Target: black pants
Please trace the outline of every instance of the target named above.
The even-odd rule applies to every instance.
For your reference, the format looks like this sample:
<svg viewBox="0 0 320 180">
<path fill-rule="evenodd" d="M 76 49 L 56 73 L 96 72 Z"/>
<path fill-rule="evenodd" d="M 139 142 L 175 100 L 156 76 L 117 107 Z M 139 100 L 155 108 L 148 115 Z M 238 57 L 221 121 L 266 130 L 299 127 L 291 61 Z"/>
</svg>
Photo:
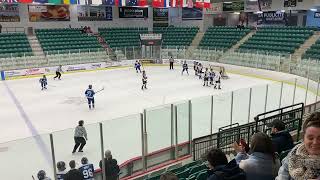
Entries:
<svg viewBox="0 0 320 180">
<path fill-rule="evenodd" d="M 170 70 L 173 69 L 173 62 L 170 62 Z"/>
<path fill-rule="evenodd" d="M 61 73 L 57 71 L 56 72 L 56 77 L 55 75 L 54 79 L 58 77 L 59 80 L 61 77 Z"/>
<path fill-rule="evenodd" d="M 86 142 L 85 138 L 81 137 L 74 137 L 75 144 L 74 147 L 73 152 L 72 150 L 73 153 L 76 152 L 77 149 L 80 145 L 79 151 L 82 151 L 83 147 L 85 146 Z"/>
</svg>

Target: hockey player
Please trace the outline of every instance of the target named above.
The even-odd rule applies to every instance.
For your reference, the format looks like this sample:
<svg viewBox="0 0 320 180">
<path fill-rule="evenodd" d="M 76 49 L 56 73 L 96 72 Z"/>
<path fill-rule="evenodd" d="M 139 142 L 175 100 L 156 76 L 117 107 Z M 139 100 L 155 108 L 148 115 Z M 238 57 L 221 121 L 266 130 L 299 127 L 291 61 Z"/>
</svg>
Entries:
<svg viewBox="0 0 320 180">
<path fill-rule="evenodd" d="M 209 72 L 207 67 L 204 73 L 204 82 L 203 86 L 210 86 L 208 85 L 209 77 Z"/>
<path fill-rule="evenodd" d="M 87 158 L 85 157 L 84 156 L 81 160 L 81 164 L 82 164 L 79 169 L 79 170 L 83 176 L 83 179 L 86 180 L 94 180 L 94 168 L 93 164 L 89 163 Z"/>
<path fill-rule="evenodd" d="M 46 172 L 44 170 L 40 170 L 37 175 L 38 180 L 52 180 L 46 176 Z"/>
<path fill-rule="evenodd" d="M 183 75 L 183 72 L 186 71 L 189 76 L 188 69 L 188 65 L 185 60 L 183 64 L 183 69 L 181 74 Z"/>
<path fill-rule="evenodd" d="M 56 71 L 56 77 L 55 75 L 54 79 L 59 78 L 57 79 L 61 80 L 61 73 L 63 72 L 62 69 L 62 65 L 59 65 Z"/>
<path fill-rule="evenodd" d="M 42 79 L 41 77 L 39 81 L 41 85 L 41 89 L 42 87 L 41 91 L 42 90 L 47 89 L 46 85 L 47 87 L 47 79 L 45 75 L 43 75 Z"/>
<path fill-rule="evenodd" d="M 213 85 L 215 74 L 216 73 L 212 70 L 214 69 L 211 69 L 209 75 L 210 85 Z"/>
<path fill-rule="evenodd" d="M 58 168 L 57 176 L 57 180 L 65 180 L 65 174 L 67 173 L 65 165 L 65 162 L 61 161 L 60 160 L 57 164 L 57 170 Z"/>
<path fill-rule="evenodd" d="M 197 61 L 194 61 L 194 66 L 193 66 L 196 77 L 197 75 L 197 63 L 198 65 Z"/>
<path fill-rule="evenodd" d="M 214 88 L 216 89 L 218 89 L 216 88 L 221 89 L 221 74 L 220 73 L 216 73 L 215 78 L 215 84 Z"/>
<path fill-rule="evenodd" d="M 95 93 L 93 89 L 92 90 L 92 85 L 89 85 L 87 91 L 86 89 L 85 94 L 86 96 L 88 101 L 89 109 L 90 109 L 92 108 L 90 107 L 95 108 L 94 102 L 95 104 L 94 97 Z"/>
<path fill-rule="evenodd" d="M 199 79 L 202 79 L 203 67 L 201 63 L 199 63 L 198 66 L 198 73 Z"/>
<path fill-rule="evenodd" d="M 139 61 L 136 61 L 134 66 L 135 66 L 136 71 L 137 73 L 140 72 L 141 74 L 141 65 Z"/>
<path fill-rule="evenodd" d="M 142 72 L 142 83 L 143 83 L 141 88 L 142 90 L 147 89 L 146 84 L 147 86 L 147 77 L 144 69 Z"/>
</svg>

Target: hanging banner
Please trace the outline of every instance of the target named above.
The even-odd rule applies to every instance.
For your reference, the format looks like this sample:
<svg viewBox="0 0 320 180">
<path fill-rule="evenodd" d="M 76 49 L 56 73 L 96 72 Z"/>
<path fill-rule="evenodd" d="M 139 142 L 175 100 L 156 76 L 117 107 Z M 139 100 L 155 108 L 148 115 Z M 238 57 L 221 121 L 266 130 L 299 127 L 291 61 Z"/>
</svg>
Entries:
<svg viewBox="0 0 320 180">
<path fill-rule="evenodd" d="M 273 24 L 281 25 L 285 25 L 287 21 L 286 16 L 286 14 L 282 12 L 276 11 L 268 11 L 270 12 L 266 12 L 259 14 L 258 15 L 258 19 L 257 24 L 260 25 L 275 25 Z"/>
<path fill-rule="evenodd" d="M 79 5 L 78 7 L 77 5 L 78 13 L 78 21 L 112 21 L 112 7 L 110 6 L 83 6 Z"/>
<path fill-rule="evenodd" d="M 19 9 L 19 8 L 18 4 L 0 4 L 0 22 L 20 22 Z"/>
<path fill-rule="evenodd" d="M 269 10 L 271 9 L 272 1 L 273 0 L 261 0 L 257 1 L 245 0 L 245 11 L 250 12 L 263 11 Z M 260 4 L 258 3 L 259 1 L 260 3 Z"/>
<path fill-rule="evenodd" d="M 119 7 L 119 18 L 147 18 L 148 16 L 148 8 L 129 7 Z"/>
<path fill-rule="evenodd" d="M 223 11 L 243 11 L 244 9 L 244 2 L 232 2 L 228 3 L 223 3 Z"/>
<path fill-rule="evenodd" d="M 284 0 L 284 7 L 296 7 L 297 5 L 297 0 Z"/>
<path fill-rule="evenodd" d="M 182 8 L 182 20 L 202 20 L 203 18 L 203 9 L 201 8 L 189 8 L 186 7 Z"/>
<path fill-rule="evenodd" d="M 320 18 L 320 12 L 315 12 L 314 14 L 314 18 Z"/>
<path fill-rule="evenodd" d="M 218 14 L 222 12 L 223 10 L 223 3 L 212 3 L 210 8 L 205 8 L 204 10 L 204 14 Z"/>
<path fill-rule="evenodd" d="M 70 16 L 69 5 L 30 5 L 28 6 L 29 12 L 29 21 L 32 22 L 54 21 L 70 21 Z"/>
<path fill-rule="evenodd" d="M 153 21 L 168 21 L 168 10 L 169 12 L 168 8 L 153 8 Z"/>
</svg>

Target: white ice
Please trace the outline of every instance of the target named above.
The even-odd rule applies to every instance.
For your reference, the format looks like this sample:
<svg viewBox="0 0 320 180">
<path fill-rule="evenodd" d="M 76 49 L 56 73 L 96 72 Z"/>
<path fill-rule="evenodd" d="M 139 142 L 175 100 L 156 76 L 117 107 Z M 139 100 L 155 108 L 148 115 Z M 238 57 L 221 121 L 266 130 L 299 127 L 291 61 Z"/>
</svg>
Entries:
<svg viewBox="0 0 320 180">
<path fill-rule="evenodd" d="M 193 111 L 193 138 L 208 134 L 210 126 L 210 96 L 214 94 L 214 124 L 213 131 L 217 130 L 221 126 L 230 124 L 230 113 L 231 91 L 234 91 L 233 122 L 246 123 L 248 118 L 248 108 L 249 88 L 254 87 L 252 91 L 252 107 L 250 115 L 250 120 L 256 115 L 264 112 L 265 92 L 266 84 L 270 84 L 268 97 L 267 110 L 272 110 L 278 108 L 280 91 L 280 83 L 236 74 L 228 74 L 230 79 L 222 81 L 222 90 L 216 90 L 212 87 L 202 87 L 203 81 L 194 76 L 194 71 L 189 71 L 190 75 L 181 75 L 181 68 L 177 68 L 170 72 L 167 67 L 145 67 L 148 78 L 148 90 L 141 91 L 141 74 L 137 73 L 131 68 L 124 68 L 91 72 L 63 74 L 62 80 L 53 80 L 52 76 L 48 77 L 48 89 L 42 91 L 37 78 L 14 80 L 5 81 L 23 108 L 31 123 L 25 121 L 6 89 L 4 82 L 0 82 L 0 120 L 2 124 L 0 128 L 0 155 L 1 166 L 0 164 L 1 177 L 11 177 L 8 179 L 28 179 L 40 169 L 45 169 L 52 178 L 50 159 L 50 142 L 48 133 L 53 133 L 56 157 L 56 161 L 63 160 L 67 162 L 72 159 L 80 160 L 82 156 L 87 156 L 89 160 L 97 166 L 100 158 L 100 138 L 98 122 L 103 122 L 105 149 L 111 149 L 115 158 L 121 163 L 131 158 L 141 155 L 140 117 L 138 113 L 142 113 L 143 109 L 147 109 L 147 124 L 149 147 L 149 152 L 163 148 L 170 144 L 170 128 L 170 102 L 178 105 L 179 130 L 179 142 L 187 141 L 187 105 L 186 100 L 192 99 Z M 73 156 L 71 152 L 74 144 L 73 139 L 73 131 L 79 120 L 84 120 L 88 133 L 88 141 L 83 154 L 77 153 Z M 96 91 L 103 87 L 104 91 L 95 95 L 96 105 L 95 110 L 89 110 L 84 96 L 84 92 L 90 83 Z M 284 95 L 281 101 L 282 106 L 292 105 L 293 86 L 285 84 L 283 90 Z M 298 88 L 296 92 L 296 103 L 304 101 L 305 90 Z M 35 128 L 37 134 L 43 134 L 41 137 L 22 139 L 34 135 L 30 130 L 31 126 Z M 308 95 L 308 102 L 313 102 L 315 95 Z M 7 162 L 14 165 L 6 166 Z"/>
</svg>

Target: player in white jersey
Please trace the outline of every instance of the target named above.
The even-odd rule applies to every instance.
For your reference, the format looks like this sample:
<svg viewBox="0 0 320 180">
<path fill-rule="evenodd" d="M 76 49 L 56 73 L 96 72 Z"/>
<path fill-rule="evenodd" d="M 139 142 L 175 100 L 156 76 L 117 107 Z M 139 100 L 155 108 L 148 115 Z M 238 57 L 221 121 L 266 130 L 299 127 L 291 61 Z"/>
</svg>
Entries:
<svg viewBox="0 0 320 180">
<path fill-rule="evenodd" d="M 147 78 L 145 70 L 143 70 L 142 73 L 142 83 L 143 83 L 141 88 L 142 90 L 147 89 Z"/>
<path fill-rule="evenodd" d="M 60 64 L 56 70 L 56 77 L 55 75 L 54 79 L 59 78 L 57 79 L 61 80 L 61 73 L 63 72 L 62 68 L 62 64 L 61 66 Z"/>
<path fill-rule="evenodd" d="M 217 89 L 221 89 L 221 74 L 220 73 L 216 73 L 215 76 L 215 84 L 214 88 Z"/>
<path fill-rule="evenodd" d="M 83 179 L 86 180 L 94 180 L 94 168 L 93 164 L 91 164 L 89 163 L 87 158 L 85 157 L 84 156 L 81 160 L 81 164 L 82 164 L 80 168 L 79 169 L 79 170 L 83 176 Z"/>
<path fill-rule="evenodd" d="M 57 170 L 58 168 L 57 176 L 57 180 L 65 180 L 65 174 L 67 173 L 65 165 L 65 162 L 61 161 L 60 160 L 57 164 Z"/>
<path fill-rule="evenodd" d="M 203 86 L 210 86 L 208 85 L 209 77 L 209 71 L 207 67 L 204 73 L 204 82 Z"/>
</svg>

